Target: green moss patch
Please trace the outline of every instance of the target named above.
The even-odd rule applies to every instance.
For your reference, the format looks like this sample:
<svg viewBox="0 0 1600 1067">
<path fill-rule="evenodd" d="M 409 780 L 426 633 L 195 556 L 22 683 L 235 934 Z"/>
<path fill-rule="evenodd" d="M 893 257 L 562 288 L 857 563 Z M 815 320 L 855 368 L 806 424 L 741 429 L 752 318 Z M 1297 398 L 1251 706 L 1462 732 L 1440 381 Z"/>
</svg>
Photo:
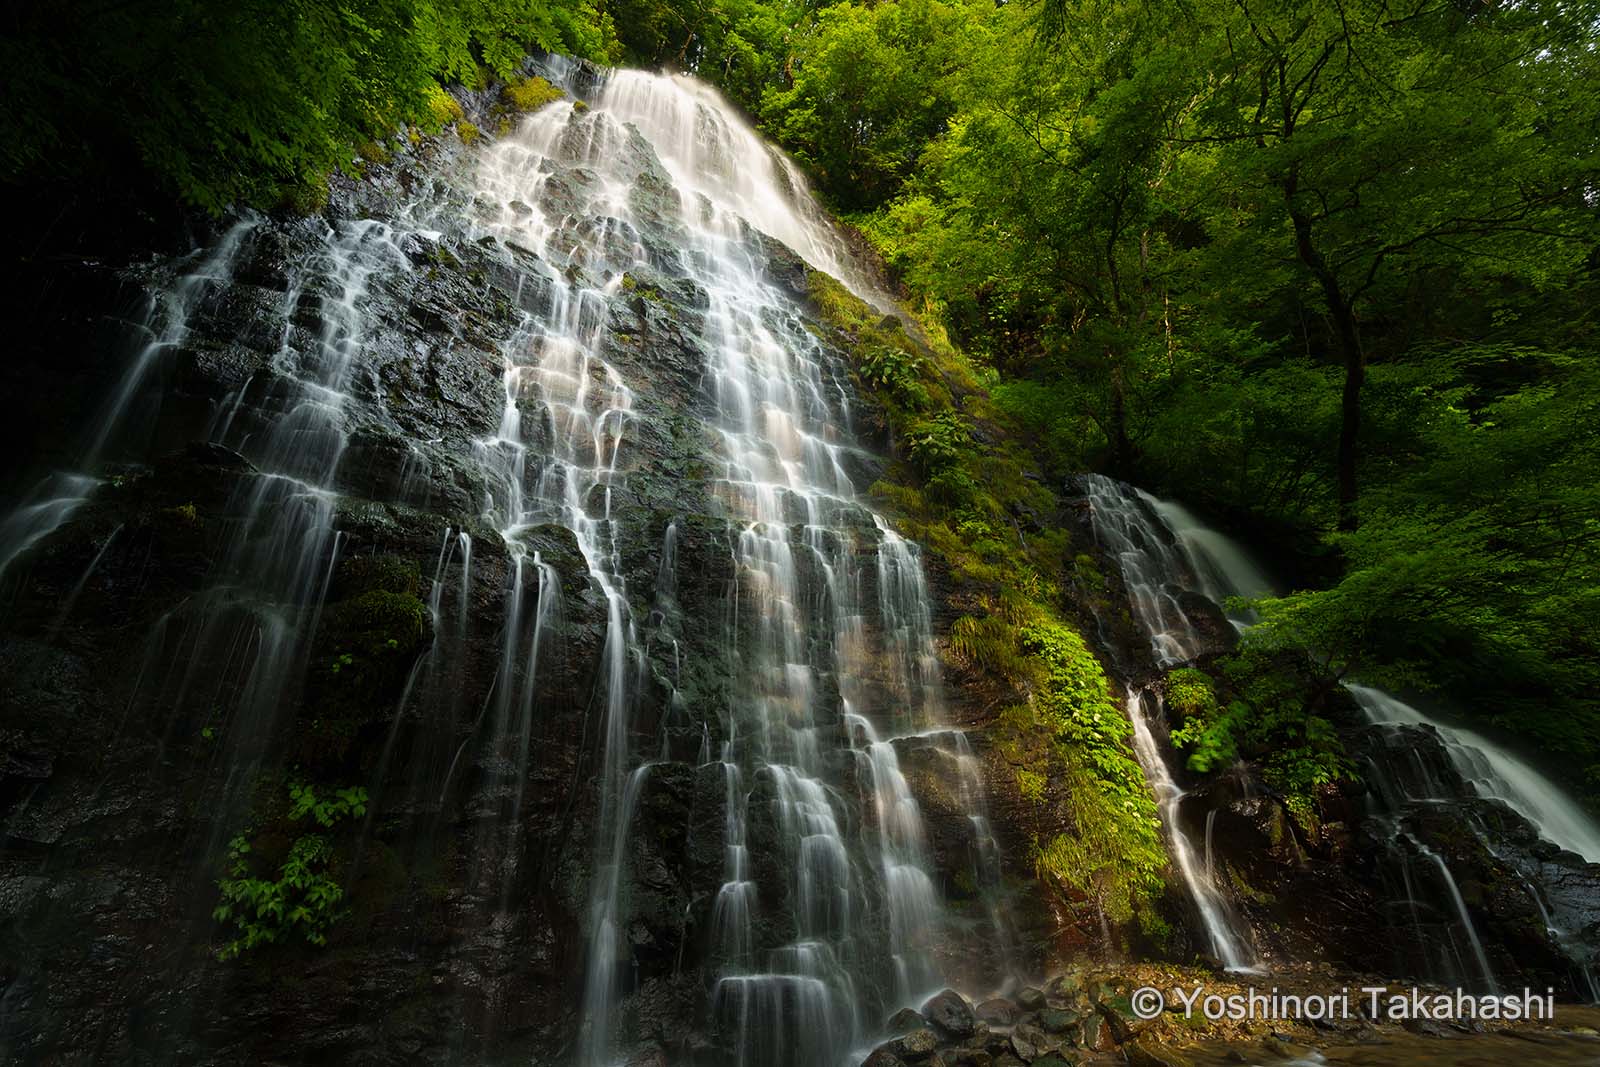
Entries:
<svg viewBox="0 0 1600 1067">
<path fill-rule="evenodd" d="M 566 97 L 566 93 L 540 76 L 514 79 L 503 89 L 501 97 L 506 105 L 518 112 L 531 112 Z"/>
<path fill-rule="evenodd" d="M 1149 935 L 1163 925 L 1155 908 L 1167 862 L 1154 801 L 1128 742 L 1132 727 L 1112 696 L 1108 677 L 1069 617 L 1065 592 L 1094 561 L 1076 549 L 1058 523 L 1038 521 L 1060 511 L 1060 503 L 1035 472 L 1037 459 L 1018 443 L 1028 439 L 991 400 L 979 374 L 933 322 L 882 315 L 825 274 L 808 274 L 810 302 L 827 327 L 820 332 L 849 355 L 853 376 L 896 446 L 896 462 L 871 491 L 879 505 L 910 535 L 922 542 L 949 574 L 949 596 L 964 614 L 950 627 L 947 658 L 969 673 L 968 685 L 988 690 L 1001 711 L 991 733 L 999 757 L 1011 768 L 1015 790 L 1029 808 L 1035 871 L 1067 904 L 1122 922 L 1137 919 Z"/>
</svg>

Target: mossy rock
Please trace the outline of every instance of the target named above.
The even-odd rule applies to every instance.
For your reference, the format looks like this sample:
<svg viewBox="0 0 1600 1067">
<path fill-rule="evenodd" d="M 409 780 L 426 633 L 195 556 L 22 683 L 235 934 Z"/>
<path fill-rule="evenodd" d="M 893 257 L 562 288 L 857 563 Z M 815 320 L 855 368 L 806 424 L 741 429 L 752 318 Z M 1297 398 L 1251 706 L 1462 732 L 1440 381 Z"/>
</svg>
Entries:
<svg viewBox="0 0 1600 1067">
<path fill-rule="evenodd" d="M 552 102 L 565 98 L 566 93 L 543 78 L 535 75 L 525 78 L 515 79 L 502 90 L 501 99 L 506 106 L 518 112 L 530 112 L 539 109 Z"/>
<path fill-rule="evenodd" d="M 390 716 L 416 657 L 427 647 L 431 622 L 422 596 L 422 579 L 416 562 L 392 555 L 347 558 L 339 568 L 333 587 L 336 599 L 325 607 L 313 646 L 304 707 L 297 732 L 301 758 L 313 765 L 342 759 L 363 726 Z"/>
<path fill-rule="evenodd" d="M 398 650 L 415 652 L 422 643 L 427 625 L 427 607 L 414 593 L 380 589 L 374 589 L 332 606 L 325 610 L 322 630 L 340 651 L 375 657 L 383 656 Z"/>
<path fill-rule="evenodd" d="M 416 561 L 393 555 L 370 555 L 345 558 L 336 572 L 331 596 L 335 601 L 344 600 L 357 595 L 378 590 L 420 596 L 422 584 L 420 568 Z"/>
</svg>

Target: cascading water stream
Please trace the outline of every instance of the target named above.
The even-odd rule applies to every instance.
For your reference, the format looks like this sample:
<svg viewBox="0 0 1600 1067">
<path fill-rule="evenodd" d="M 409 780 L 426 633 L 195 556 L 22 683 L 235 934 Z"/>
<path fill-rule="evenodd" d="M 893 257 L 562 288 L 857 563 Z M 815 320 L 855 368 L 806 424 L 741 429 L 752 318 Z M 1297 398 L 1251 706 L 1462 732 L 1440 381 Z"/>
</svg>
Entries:
<svg viewBox="0 0 1600 1067">
<path fill-rule="evenodd" d="M 1347 687 L 1372 724 L 1425 727 L 1437 733 L 1454 768 L 1479 796 L 1502 802 L 1537 827 L 1543 837 L 1593 863 L 1600 863 L 1600 825 L 1566 794 L 1520 758 L 1485 737 L 1463 727 L 1444 724 L 1387 693 L 1368 686 L 1352 684 Z M 1447 799 L 1435 792 L 1437 799 Z"/>
<path fill-rule="evenodd" d="M 1150 726 L 1150 714 L 1144 706 L 1147 701 L 1157 701 L 1157 696 L 1147 690 L 1130 694 L 1128 712 L 1133 728 L 1133 746 L 1157 799 L 1163 822 L 1168 829 L 1171 854 L 1198 910 L 1216 956 L 1231 971 L 1245 971 L 1256 966 L 1246 927 L 1234 914 L 1216 881 L 1214 864 L 1210 860 L 1209 839 L 1204 860 L 1196 855 L 1194 843 L 1182 827 L 1180 805 L 1185 794 L 1173 778 Z"/>
<path fill-rule="evenodd" d="M 24 502 L 0 520 L 0 581 L 18 558 L 65 523 L 89 499 L 100 484 L 98 472 L 109 445 L 127 430 L 129 412 L 162 356 L 181 343 L 186 334 L 190 314 L 207 295 L 230 280 L 234 258 L 259 219 L 252 215 L 235 222 L 212 247 L 193 253 L 194 270 L 179 274 L 172 284 L 155 290 L 144 311 L 141 329 L 146 337 L 99 416 L 93 422 L 76 471 L 57 471 L 36 485 Z"/>
<path fill-rule="evenodd" d="M 1438 969 L 1447 977 L 1496 989 L 1496 973 L 1464 897 L 1445 859 L 1403 825 L 1403 807 L 1410 803 L 1459 805 L 1462 794 L 1447 786 L 1402 731 L 1422 730 L 1434 735 L 1470 795 L 1505 804 L 1553 843 L 1594 863 L 1600 854 L 1600 825 L 1544 776 L 1521 759 L 1476 732 L 1441 723 L 1382 690 L 1352 683 L 1346 686 L 1373 726 L 1394 736 L 1393 752 L 1404 762 L 1401 768 L 1368 763 L 1377 805 L 1369 814 L 1396 855 L 1405 902 L 1422 945 L 1419 891 L 1424 881 L 1438 888 L 1455 921 L 1434 944 L 1449 956 Z M 1089 476 L 1083 480 L 1102 542 L 1121 560 L 1135 615 L 1150 635 L 1158 665 L 1168 667 L 1188 661 L 1206 644 L 1183 606 L 1183 597 L 1199 593 L 1220 606 L 1230 599 L 1271 595 L 1272 583 L 1235 542 L 1202 524 L 1184 508 L 1103 477 Z M 1555 940 L 1568 952 L 1580 974 L 1580 986 L 1593 986 L 1592 945 L 1581 944 L 1557 926 L 1538 882 L 1541 871 L 1514 865 Z M 1137 694 L 1129 704 L 1141 759 L 1159 797 L 1172 795 L 1171 773 L 1139 704 L 1154 694 Z M 1206 915 L 1205 895 L 1212 884 L 1209 860 L 1198 879 L 1191 879 L 1192 850 L 1180 835 L 1173 840 L 1174 857 L 1192 888 L 1215 945 L 1227 937 L 1225 918 Z M 1470 811 L 1462 815 L 1490 853 L 1496 848 Z M 1232 615 L 1234 626 L 1244 628 L 1252 620 L 1247 614 Z M 1169 828 L 1176 818 L 1175 806 L 1166 814 Z"/>
<path fill-rule="evenodd" d="M 1179 592 L 1203 574 L 1210 590 L 1220 590 L 1229 573 L 1218 566 L 1203 571 L 1143 493 L 1103 476 L 1091 475 L 1082 479 L 1096 536 L 1107 555 L 1117 561 L 1135 616 L 1149 639 L 1156 665 L 1163 669 L 1192 663 L 1206 645 L 1183 607 Z M 1128 685 L 1127 705 L 1136 755 L 1157 798 L 1169 842 L 1169 850 L 1200 917 L 1214 955 L 1230 970 L 1252 970 L 1258 963 L 1249 930 L 1218 885 L 1211 863 L 1201 863 L 1180 817 L 1183 793 L 1150 724 L 1161 721 L 1163 709 L 1159 691 Z M 1229 555 L 1234 574 L 1249 574 L 1239 554 Z"/>
<path fill-rule="evenodd" d="M 1584 926 L 1584 916 L 1562 907 L 1565 918 L 1559 921 L 1551 909 L 1562 904 L 1550 896 L 1541 863 L 1502 852 L 1474 809 L 1460 805 L 1463 797 L 1476 797 L 1502 804 L 1534 826 L 1542 838 L 1594 864 L 1600 842 L 1600 827 L 1569 797 L 1520 758 L 1474 731 L 1440 722 L 1380 689 L 1352 683 L 1346 687 L 1385 744 L 1366 766 L 1375 787 L 1372 817 L 1388 828 L 1391 838 L 1426 860 L 1451 901 L 1471 952 L 1471 959 L 1458 961 L 1457 970 L 1481 978 L 1485 987 L 1494 990 L 1498 983 L 1458 886 L 1443 858 L 1403 827 L 1405 811 L 1414 806 L 1448 806 L 1457 811 L 1487 851 L 1516 874 L 1540 914 L 1548 934 L 1576 966 L 1580 991 L 1594 997 L 1596 948 L 1574 933 Z M 1417 738 L 1436 741 L 1448 766 L 1432 767 L 1414 745 Z M 1396 765 L 1393 753 L 1406 752 L 1411 757 Z M 1447 782 L 1452 769 L 1460 783 Z"/>
<path fill-rule="evenodd" d="M 998 934 L 999 857 L 976 758 L 963 732 L 948 727 L 921 552 L 856 496 L 870 461 L 851 434 L 851 385 L 839 355 L 811 333 L 803 296 L 773 276 L 774 239 L 888 310 L 792 163 L 760 139 L 715 93 L 690 79 L 629 72 L 593 73 L 550 59 L 544 73 L 588 100 L 547 105 L 500 139 L 468 150 L 377 219 L 307 219 L 282 247 L 314 251 L 273 259 L 250 243 L 281 224 L 250 217 L 233 226 L 157 296 L 149 335 L 96 427 L 83 473 L 58 478 L 0 525 L 0 570 L 68 522 L 100 485 L 100 465 L 184 350 L 190 313 L 212 312 L 237 257 L 253 265 L 245 324 L 257 359 L 213 395 L 197 436 L 228 475 L 227 538 L 203 587 L 153 624 L 133 701 L 214 731 L 207 854 L 244 823 L 249 792 L 281 748 L 347 548 L 342 509 L 367 492 L 373 441 L 402 443 L 384 477 L 385 506 L 427 508 L 458 463 L 473 497 L 431 532 L 417 576 L 418 643 L 381 742 L 355 870 L 374 869 L 383 857 L 385 820 L 422 827 L 404 851 L 432 878 L 442 855 L 461 861 L 455 911 L 482 924 L 452 948 L 452 968 L 512 942 L 535 867 L 547 860 L 525 842 L 542 725 L 552 712 L 542 686 L 561 663 L 568 611 L 602 605 L 578 790 L 587 843 L 577 1063 L 606 1067 L 630 1053 L 621 1027 L 634 978 L 634 831 L 660 779 L 682 772 L 668 729 L 696 712 L 700 769 L 719 776 L 722 886 L 706 909 L 706 1014 L 740 1067 L 838 1067 L 896 1007 L 918 1004 L 945 983 L 939 958 L 949 926 L 920 789 L 946 792 Z M 612 360 L 619 309 L 648 299 L 659 282 L 696 315 L 699 407 L 683 413 L 703 442 L 700 480 L 729 555 L 726 707 L 684 709 L 675 686 L 686 667 L 673 637 L 669 670 L 649 674 L 667 639 L 655 616 L 676 597 L 679 520 L 666 522 L 653 590 L 638 580 L 637 538 L 617 500 L 631 501 L 640 398 L 655 367 Z M 456 438 L 403 436 L 384 397 L 435 368 L 436 354 L 380 348 L 395 307 L 409 314 L 450 242 L 470 243 L 516 279 L 508 332 L 473 350 L 497 359 L 499 416 Z M 655 739 L 639 713 L 660 674 L 671 676 Z M 106 535 L 60 613 L 126 536 L 119 526 Z M 501 618 L 496 641 L 476 640 L 485 612 Z M 496 983 L 483 994 L 492 1015 L 503 1003 Z"/>
<path fill-rule="evenodd" d="M 927 592 L 915 550 L 854 498 L 847 382 L 800 320 L 793 299 L 773 285 L 751 228 L 777 238 L 869 299 L 880 301 L 791 163 L 755 135 L 713 92 L 691 80 L 619 71 L 588 87 L 589 108 L 548 107 L 489 152 L 478 179 L 479 199 L 493 204 L 486 232 L 601 278 L 607 296 L 662 267 L 685 274 L 704 301 L 705 385 L 716 498 L 731 528 L 736 580 L 732 596 L 736 672 L 717 762 L 723 782 L 723 882 L 711 911 L 712 953 L 720 963 L 713 1008 L 733 1032 L 735 1061 L 753 1067 L 835 1064 L 868 1030 L 860 981 L 874 966 L 859 943 L 870 900 L 845 813 L 849 805 L 835 752 L 839 737 L 851 737 L 871 804 L 893 973 L 892 1006 L 914 1002 L 940 983 L 927 946 L 943 922 L 918 810 L 889 741 L 878 740 L 869 708 L 887 708 L 897 735 L 942 722 Z M 576 418 L 593 438 L 592 458 L 569 457 L 550 466 L 565 480 L 558 494 L 546 475 L 534 499 L 561 502 L 556 519 L 574 530 L 612 609 L 605 649 L 608 700 L 600 746 L 600 825 L 585 993 L 585 1063 L 611 1062 L 627 909 L 626 840 L 650 763 L 630 767 L 628 662 L 641 662 L 607 507 L 629 405 L 616 371 L 593 361 L 603 324 L 582 319 L 585 295 L 560 276 L 550 281 L 570 320 L 557 329 L 530 320 L 538 358 L 508 361 L 506 417 L 493 449 L 508 452 L 503 484 L 519 484 L 519 402 L 531 392 L 546 404 L 544 449 L 560 455 Z M 787 869 L 786 940 L 764 943 L 757 925 L 777 903 L 761 901 L 748 839 L 753 804 L 770 805 Z M 975 852 L 996 856 L 963 736 L 945 731 L 973 809 Z M 583 227 L 542 206 L 577 189 L 587 200 Z M 676 230 L 676 248 L 643 247 L 634 236 L 648 223 Z M 669 525 L 660 566 L 667 573 L 677 531 Z M 554 63 L 551 78 L 572 86 L 578 72 Z M 508 517 L 531 509 L 512 500 L 494 510 Z M 863 589 L 876 584 L 876 603 L 863 603 Z M 867 552 L 877 563 L 865 573 L 857 559 Z M 658 158 L 667 182 L 651 176 Z M 870 694 L 859 682 L 878 674 Z"/>
</svg>

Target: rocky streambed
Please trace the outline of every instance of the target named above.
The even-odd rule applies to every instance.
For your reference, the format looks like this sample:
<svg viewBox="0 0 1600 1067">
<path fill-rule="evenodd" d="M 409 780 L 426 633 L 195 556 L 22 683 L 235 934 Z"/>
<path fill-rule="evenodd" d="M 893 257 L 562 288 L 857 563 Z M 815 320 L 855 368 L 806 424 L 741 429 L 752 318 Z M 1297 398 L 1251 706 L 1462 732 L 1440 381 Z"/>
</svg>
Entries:
<svg viewBox="0 0 1600 1067">
<path fill-rule="evenodd" d="M 1600 1064 L 1600 1006 L 1556 1003 L 1552 1018 L 1512 1021 L 1370 1018 L 1362 987 L 1382 987 L 1395 997 L 1410 994 L 1404 983 L 1310 967 L 1252 977 L 1248 981 L 1211 970 L 1153 965 L 1068 970 L 1039 985 L 975 1001 L 952 990 L 941 991 L 916 1010 L 903 1010 L 888 1021 L 892 1036 L 865 1056 L 861 1067 L 1045 1067 L 1130 1065 L 1134 1067 L 1197 1067 L 1346 1064 L 1356 1067 L 1383 1067 L 1500 1065 L 1520 1059 L 1559 1067 Z M 1319 1013 L 1289 1010 L 1273 1017 L 1212 1019 L 1199 1007 L 1186 1012 L 1183 1001 L 1199 988 L 1203 996 L 1242 997 L 1253 991 L 1285 1000 L 1351 992 L 1350 1018 L 1314 1018 Z M 1151 1011 L 1150 990 L 1159 991 L 1165 1010 Z M 1424 996 L 1455 992 L 1425 986 Z"/>
</svg>

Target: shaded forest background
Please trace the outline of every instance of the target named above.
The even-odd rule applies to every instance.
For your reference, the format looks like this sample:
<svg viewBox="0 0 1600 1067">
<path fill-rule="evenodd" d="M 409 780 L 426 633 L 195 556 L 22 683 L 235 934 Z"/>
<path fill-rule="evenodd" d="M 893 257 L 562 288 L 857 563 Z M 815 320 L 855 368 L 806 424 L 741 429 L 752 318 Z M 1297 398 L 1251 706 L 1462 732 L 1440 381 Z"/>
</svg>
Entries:
<svg viewBox="0 0 1600 1067">
<path fill-rule="evenodd" d="M 509 77 L 530 49 L 691 72 L 717 85 L 806 167 L 825 201 L 874 243 L 920 313 L 940 321 L 984 369 L 990 393 L 1056 475 L 1103 469 L 1200 507 L 1277 561 L 1290 595 L 1261 603 L 1240 683 L 1258 696 L 1218 710 L 1203 742 L 1210 763 L 1252 744 L 1317 747 L 1316 705 L 1259 664 L 1308 659 L 1326 685 L 1345 676 L 1427 693 L 1541 750 L 1573 787 L 1600 801 L 1600 284 L 1600 3 L 1193 0 L 1189 2 L 887 0 L 816 5 L 739 0 L 256 0 L 223 6 L 196 0 L 20 0 L 0 15 L 0 63 L 8 73 L 0 170 L 19 215 L 15 254 L 21 264 L 237 207 L 312 211 L 331 172 L 355 170 L 385 143 L 453 120 L 443 88 Z"/>
</svg>

